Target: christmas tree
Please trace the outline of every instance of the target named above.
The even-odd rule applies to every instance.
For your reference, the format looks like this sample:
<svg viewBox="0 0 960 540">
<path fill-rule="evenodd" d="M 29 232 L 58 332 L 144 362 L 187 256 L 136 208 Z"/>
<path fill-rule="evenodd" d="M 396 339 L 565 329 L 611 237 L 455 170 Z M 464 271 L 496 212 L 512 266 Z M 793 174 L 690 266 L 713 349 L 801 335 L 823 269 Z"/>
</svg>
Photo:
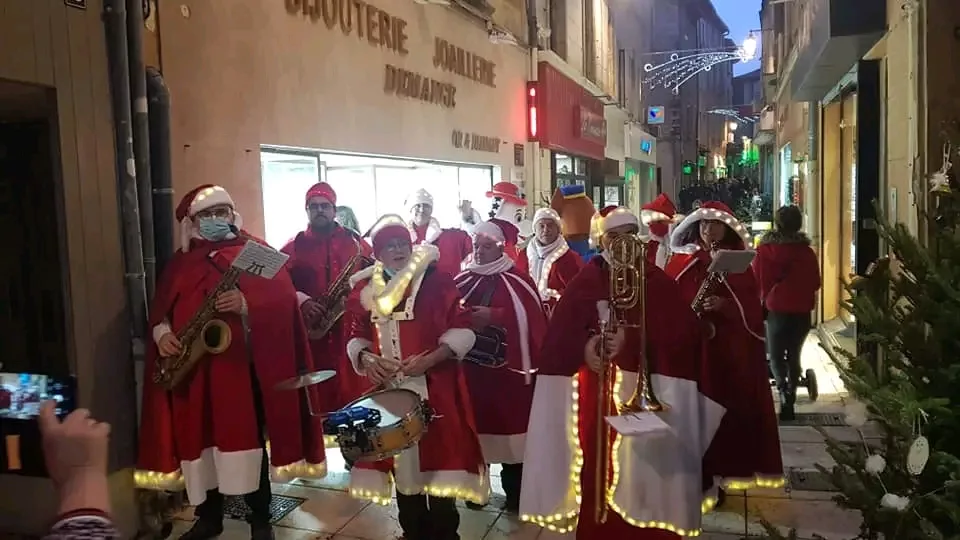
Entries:
<svg viewBox="0 0 960 540">
<path fill-rule="evenodd" d="M 859 538 L 869 540 L 932 540 L 960 538 L 960 340 L 960 189 L 952 175 L 948 148 L 943 169 L 931 178 L 930 210 L 921 214 L 920 227 L 928 236 L 923 242 L 902 224 L 892 224 L 881 216 L 877 222 L 888 256 L 875 262 L 866 276 L 858 276 L 847 285 L 851 297 L 844 308 L 857 319 L 858 355 L 835 351 L 834 361 L 855 405 L 847 406 L 846 421 L 860 432 L 860 441 L 846 442 L 829 437 L 822 429 L 829 453 L 838 465 L 831 468 L 817 467 L 828 476 L 840 493 L 833 498 L 839 506 L 859 512 L 863 518 Z M 867 441 L 860 429 L 871 421 L 880 433 L 880 439 Z M 770 538 L 788 539 L 767 523 L 763 524 Z"/>
</svg>

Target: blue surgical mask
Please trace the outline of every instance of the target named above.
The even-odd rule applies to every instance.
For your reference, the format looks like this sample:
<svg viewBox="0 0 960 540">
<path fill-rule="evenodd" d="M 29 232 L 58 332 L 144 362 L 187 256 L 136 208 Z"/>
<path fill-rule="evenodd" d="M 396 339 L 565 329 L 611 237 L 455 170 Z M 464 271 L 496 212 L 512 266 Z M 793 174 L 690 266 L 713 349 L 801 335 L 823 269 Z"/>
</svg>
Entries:
<svg viewBox="0 0 960 540">
<path fill-rule="evenodd" d="M 397 272 L 386 268 L 383 269 L 384 274 L 388 280 L 392 279 L 396 273 Z"/>
<path fill-rule="evenodd" d="M 203 239 L 214 242 L 218 242 L 224 240 L 233 232 L 231 223 L 227 219 L 215 217 L 199 219 L 198 228 L 199 234 Z"/>
</svg>

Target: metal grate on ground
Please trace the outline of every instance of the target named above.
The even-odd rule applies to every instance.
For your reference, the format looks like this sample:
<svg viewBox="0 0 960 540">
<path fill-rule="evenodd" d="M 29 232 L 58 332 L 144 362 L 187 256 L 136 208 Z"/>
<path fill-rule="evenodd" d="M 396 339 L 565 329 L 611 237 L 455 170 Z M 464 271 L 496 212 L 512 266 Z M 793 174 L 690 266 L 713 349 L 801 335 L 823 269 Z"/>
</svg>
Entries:
<svg viewBox="0 0 960 540">
<path fill-rule="evenodd" d="M 822 426 L 826 427 L 841 426 L 846 426 L 845 415 L 842 413 L 796 413 L 794 420 L 790 421 L 780 420 L 780 426 Z"/>
<path fill-rule="evenodd" d="M 829 476 L 817 470 L 792 468 L 787 471 L 787 481 L 790 490 L 795 491 L 830 492 L 837 492 L 839 491 L 831 481 Z"/>
<path fill-rule="evenodd" d="M 306 499 L 302 498 L 278 495 L 274 494 L 270 505 L 271 517 L 270 523 L 274 524 L 280 520 L 303 503 Z M 229 496 L 225 498 L 224 507 L 224 514 L 228 519 L 245 520 L 250 511 L 242 496 Z"/>
</svg>

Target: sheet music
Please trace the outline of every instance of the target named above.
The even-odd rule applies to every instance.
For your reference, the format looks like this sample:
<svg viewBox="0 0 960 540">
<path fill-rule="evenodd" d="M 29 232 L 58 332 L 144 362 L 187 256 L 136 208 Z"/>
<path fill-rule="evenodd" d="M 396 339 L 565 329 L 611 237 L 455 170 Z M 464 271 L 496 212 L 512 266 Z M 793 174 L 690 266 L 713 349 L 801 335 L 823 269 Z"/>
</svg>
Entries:
<svg viewBox="0 0 960 540">
<path fill-rule="evenodd" d="M 605 417 L 606 422 L 615 430 L 623 436 L 636 436 L 654 434 L 661 434 L 672 431 L 669 425 L 655 413 L 649 412 L 641 412 L 617 416 L 609 416 Z"/>
<path fill-rule="evenodd" d="M 737 274 L 745 272 L 750 266 L 757 253 L 751 250 L 727 250 L 721 249 L 714 254 L 713 259 L 708 271 L 732 274 Z"/>
<path fill-rule="evenodd" d="M 235 259 L 231 266 L 238 268 L 248 273 L 269 279 L 273 279 L 289 258 L 289 256 L 281 252 L 252 240 L 248 240 L 244 247 Z"/>
</svg>

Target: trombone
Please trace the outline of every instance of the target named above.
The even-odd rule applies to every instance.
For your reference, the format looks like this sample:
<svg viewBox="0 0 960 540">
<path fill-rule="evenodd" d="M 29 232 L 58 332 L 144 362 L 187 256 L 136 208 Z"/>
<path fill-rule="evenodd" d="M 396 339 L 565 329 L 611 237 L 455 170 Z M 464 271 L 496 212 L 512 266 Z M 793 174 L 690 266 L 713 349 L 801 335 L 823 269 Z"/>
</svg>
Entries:
<svg viewBox="0 0 960 540">
<path fill-rule="evenodd" d="M 647 353 L 646 303 L 647 262 L 646 257 L 647 243 L 634 235 L 624 234 L 610 237 L 603 249 L 608 252 L 609 276 L 609 310 L 601 309 L 600 318 L 601 343 L 600 348 L 599 393 L 596 423 L 596 459 L 595 490 L 596 494 L 595 523 L 604 523 L 607 517 L 608 507 L 606 498 L 609 488 L 610 462 L 608 458 L 611 432 L 605 418 L 611 413 L 616 374 L 613 359 L 608 358 L 604 336 L 621 328 L 638 330 L 640 339 L 640 361 L 637 384 L 630 398 L 619 406 L 617 413 L 624 415 L 642 412 L 662 412 L 667 408 L 657 398 L 650 380 L 650 369 Z"/>
</svg>

